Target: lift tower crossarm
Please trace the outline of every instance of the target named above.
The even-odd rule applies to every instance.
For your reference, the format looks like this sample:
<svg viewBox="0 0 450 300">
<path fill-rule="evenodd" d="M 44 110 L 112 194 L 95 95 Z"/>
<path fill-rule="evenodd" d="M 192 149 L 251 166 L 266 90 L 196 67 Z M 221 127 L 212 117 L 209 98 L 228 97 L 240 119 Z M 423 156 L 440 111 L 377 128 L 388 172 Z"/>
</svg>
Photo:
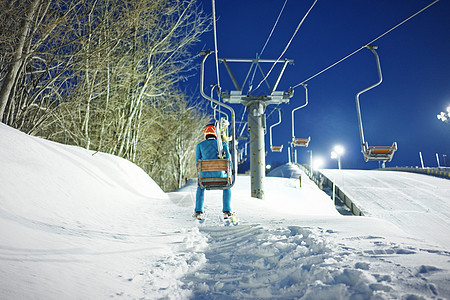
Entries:
<svg viewBox="0 0 450 300">
<path fill-rule="evenodd" d="M 226 59 L 219 59 L 220 62 L 223 62 L 232 81 L 236 89 L 236 90 L 241 91 L 241 89 L 234 76 L 228 64 Z"/>
<path fill-rule="evenodd" d="M 286 61 L 291 64 L 295 63 L 293 59 L 278 60 L 274 59 L 231 59 L 219 58 L 219 62 L 222 62 L 226 60 L 228 62 L 235 62 L 254 63 L 259 63 L 257 62 L 266 63 L 283 63 Z"/>
<path fill-rule="evenodd" d="M 264 100 L 266 103 L 266 105 L 271 104 L 281 103 L 282 102 L 287 103 L 293 95 L 293 89 L 290 89 L 287 93 L 276 91 L 282 76 L 288 64 L 293 64 L 295 60 L 289 59 L 280 60 L 272 59 L 236 59 L 220 58 L 218 61 L 224 63 L 226 69 L 233 83 L 235 90 L 229 93 L 222 93 L 222 99 L 227 102 L 234 103 L 247 103 L 256 99 L 256 98 L 260 99 L 260 96 L 256 97 L 249 95 L 251 94 L 245 95 L 242 93 L 242 89 L 245 84 L 247 80 L 248 76 L 245 78 L 244 82 L 241 87 L 237 81 L 228 63 L 251 63 L 253 67 L 253 65 L 257 65 L 264 76 L 265 76 L 260 66 L 260 63 L 279 63 L 283 64 L 281 71 L 278 75 L 273 87 L 272 87 L 266 82 L 272 94 L 264 96 Z M 251 66 L 249 72 L 252 68 Z"/>
</svg>

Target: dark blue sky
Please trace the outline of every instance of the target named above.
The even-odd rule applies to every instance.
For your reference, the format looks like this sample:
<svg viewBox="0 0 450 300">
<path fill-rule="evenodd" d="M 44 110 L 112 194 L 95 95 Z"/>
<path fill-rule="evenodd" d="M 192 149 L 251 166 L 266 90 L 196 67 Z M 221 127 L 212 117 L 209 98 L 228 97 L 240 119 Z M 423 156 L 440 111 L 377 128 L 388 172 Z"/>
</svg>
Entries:
<svg viewBox="0 0 450 300">
<path fill-rule="evenodd" d="M 436 152 L 440 155 L 441 166 L 444 154 L 450 155 L 450 125 L 437 119 L 436 115 L 450 105 L 450 1 L 442 0 L 377 41 L 383 76 L 381 85 L 360 96 L 365 136 L 370 146 L 385 146 L 397 141 L 398 150 L 389 166 L 407 166 L 420 165 L 418 151 L 422 152 L 425 166 L 436 166 Z M 278 89 L 286 91 L 366 44 L 430 3 L 430 0 L 340 0 L 318 0 L 282 58 L 295 59 L 295 64 L 287 67 Z M 330 154 L 336 144 L 344 145 L 346 152 L 341 160 L 344 168 L 372 169 L 379 167 L 377 162 L 365 162 L 361 153 L 355 102 L 355 94 L 378 80 L 374 55 L 367 49 L 363 49 L 331 69 L 307 82 L 309 93 L 309 106 L 295 112 L 296 137 L 312 137 L 308 149 L 297 147 L 299 163 L 309 162 L 309 155 L 305 150 L 312 150 L 314 155 L 321 156 L 325 161 L 325 168 L 337 168 L 337 162 L 330 159 Z M 220 58 L 254 58 L 261 50 L 283 5 L 285 0 L 216 0 L 218 47 Z M 282 53 L 298 24 L 312 4 L 312 0 L 289 0 L 270 41 L 261 57 L 265 59 L 276 59 Z M 295 88 L 295 93 L 289 104 L 280 104 L 283 122 L 273 129 L 273 144 L 284 145 L 283 153 L 271 153 L 269 147 L 269 134 L 266 135 L 267 164 L 287 161 L 287 149 L 291 136 L 291 110 L 304 103 L 304 90 L 302 86 Z M 214 58 L 211 54 L 206 65 L 205 93 L 209 94 L 209 85 L 217 82 Z M 193 50 L 214 49 L 214 40 L 212 31 L 203 36 L 201 43 Z M 220 64 L 220 79 L 223 90 L 234 90 L 224 66 Z M 241 84 L 250 65 L 233 65 L 232 70 Z M 271 105 L 266 108 L 268 133 L 270 124 L 277 122 L 278 114 L 270 114 L 276 105 Z M 194 76 L 186 91 L 198 92 L 198 77 Z M 201 0 L 205 13 L 212 14 L 211 0 Z M 234 105 L 239 120 L 242 115 L 243 105 Z M 259 83 L 263 77 L 257 76 L 254 83 Z M 264 64 L 266 73 L 271 65 Z M 264 94 L 268 91 L 262 89 L 257 91 Z M 446 162 L 450 167 L 450 156 Z"/>
</svg>

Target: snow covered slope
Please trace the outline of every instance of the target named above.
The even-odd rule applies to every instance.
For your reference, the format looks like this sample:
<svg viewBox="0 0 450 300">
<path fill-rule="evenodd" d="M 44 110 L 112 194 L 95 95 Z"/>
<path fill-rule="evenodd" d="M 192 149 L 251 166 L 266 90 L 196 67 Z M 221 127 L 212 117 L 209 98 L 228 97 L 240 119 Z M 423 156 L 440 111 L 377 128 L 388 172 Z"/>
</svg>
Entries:
<svg viewBox="0 0 450 300">
<path fill-rule="evenodd" d="M 352 199 L 365 215 L 384 219 L 393 223 L 409 234 L 436 244 L 446 249 L 450 249 L 450 180 L 419 174 L 394 171 L 359 170 L 323 170 L 322 173 L 335 182 L 344 193 Z"/>
<path fill-rule="evenodd" d="M 391 299 L 450 298 L 449 283 L 450 274 L 449 249 L 405 231 L 389 221 L 372 217 L 344 217 L 337 213 L 330 199 L 302 174 L 302 188 L 297 178 L 266 178 L 266 201 L 250 197 L 248 176 L 239 176 L 232 192 L 232 204 L 240 221 L 238 226 L 225 226 L 220 219 L 221 191 L 206 191 L 207 220 L 202 225 L 192 219 L 196 182 L 192 179 L 183 189 L 166 194 L 140 169 L 123 159 L 74 147 L 57 144 L 23 134 L 0 123 L 0 295 L 5 299 L 104 299 L 108 298 L 141 299 L 256 299 L 357 299 L 380 298 Z"/>
</svg>

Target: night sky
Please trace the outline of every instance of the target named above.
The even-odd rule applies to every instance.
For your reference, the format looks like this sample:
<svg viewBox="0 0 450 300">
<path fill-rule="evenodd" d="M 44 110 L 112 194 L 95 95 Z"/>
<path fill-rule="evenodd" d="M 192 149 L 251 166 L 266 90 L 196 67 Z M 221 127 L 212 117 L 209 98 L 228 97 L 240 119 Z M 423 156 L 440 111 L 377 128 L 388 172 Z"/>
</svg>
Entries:
<svg viewBox="0 0 450 300">
<path fill-rule="evenodd" d="M 389 146 L 396 140 L 399 149 L 387 167 L 402 166 L 420 166 L 419 151 L 423 152 L 424 166 L 437 167 L 436 154 L 438 152 L 441 166 L 450 164 L 450 144 L 450 125 L 437 119 L 436 115 L 445 110 L 450 103 L 450 1 L 442 0 L 375 42 L 383 74 L 383 82 L 377 87 L 361 95 L 360 99 L 365 137 L 369 144 L 375 146 Z M 365 45 L 432 2 L 428 0 L 340 0 L 318 0 L 300 28 L 282 59 L 293 59 L 296 63 L 287 67 L 277 90 L 286 91 Z M 301 138 L 312 137 L 308 148 L 298 147 L 298 163 L 309 163 L 309 149 L 315 157 L 322 157 L 325 163 L 323 168 L 337 168 L 337 161 L 329 158 L 334 145 L 341 145 L 346 149 L 342 159 L 342 168 L 371 169 L 380 167 L 378 162 L 365 162 L 361 153 L 355 101 L 355 94 L 378 81 L 375 57 L 369 49 L 363 49 L 327 71 L 308 81 L 309 105 L 295 112 L 295 136 Z M 286 0 L 216 0 L 216 9 L 219 58 L 238 58 L 253 59 L 262 49 Z M 304 87 L 298 86 L 289 104 L 280 104 L 282 123 L 273 129 L 273 145 L 285 145 L 282 153 L 271 153 L 269 145 L 269 126 L 278 121 L 278 114 L 273 112 L 276 105 L 267 106 L 266 164 L 275 164 L 288 162 L 287 150 L 291 136 L 291 110 L 305 102 Z M 314 1 L 288 0 L 282 15 L 260 59 L 276 59 L 280 56 L 301 20 Z M 217 83 L 214 55 L 210 55 L 206 64 L 205 92 L 209 95 L 211 84 Z M 191 51 L 214 50 L 213 30 L 203 35 L 202 41 Z M 229 64 L 239 83 L 243 82 L 251 64 Z M 220 83 L 223 90 L 235 90 L 223 64 L 219 64 Z M 197 75 L 190 79 L 185 88 L 186 92 L 197 97 L 199 80 Z M 212 15 L 212 0 L 200 0 L 206 14 Z M 233 105 L 239 122 L 242 117 L 244 105 Z M 276 66 L 267 80 L 272 84 L 280 69 Z M 264 83 L 254 94 L 269 94 Z M 263 79 L 258 71 L 253 82 L 255 86 Z M 272 64 L 261 64 L 266 73 Z"/>
</svg>

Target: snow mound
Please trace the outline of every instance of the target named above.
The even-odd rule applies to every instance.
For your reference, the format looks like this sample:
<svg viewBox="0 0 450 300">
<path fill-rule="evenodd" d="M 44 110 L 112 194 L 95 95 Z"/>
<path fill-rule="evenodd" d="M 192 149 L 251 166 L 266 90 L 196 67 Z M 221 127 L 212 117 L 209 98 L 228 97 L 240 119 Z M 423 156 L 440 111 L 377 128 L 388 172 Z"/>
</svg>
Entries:
<svg viewBox="0 0 450 300">
<path fill-rule="evenodd" d="M 103 153 L 96 153 L 78 147 L 63 145 L 27 135 L 0 123 L 0 191 L 0 283 L 0 293 L 3 299 L 101 299 L 115 295 L 125 295 L 130 298 L 139 298 L 145 294 L 140 281 L 146 274 L 148 265 L 172 250 L 172 244 L 182 241 L 191 233 L 179 231 L 179 226 L 171 224 L 167 215 L 154 214 L 154 210 L 170 213 L 173 206 L 168 197 L 148 175 L 135 165 L 123 159 Z"/>
<path fill-rule="evenodd" d="M 298 177 L 302 175 L 300 168 L 296 165 L 292 163 L 288 163 L 271 170 L 267 175 L 267 176 L 272 177 L 295 178 L 300 178 Z"/>
</svg>

